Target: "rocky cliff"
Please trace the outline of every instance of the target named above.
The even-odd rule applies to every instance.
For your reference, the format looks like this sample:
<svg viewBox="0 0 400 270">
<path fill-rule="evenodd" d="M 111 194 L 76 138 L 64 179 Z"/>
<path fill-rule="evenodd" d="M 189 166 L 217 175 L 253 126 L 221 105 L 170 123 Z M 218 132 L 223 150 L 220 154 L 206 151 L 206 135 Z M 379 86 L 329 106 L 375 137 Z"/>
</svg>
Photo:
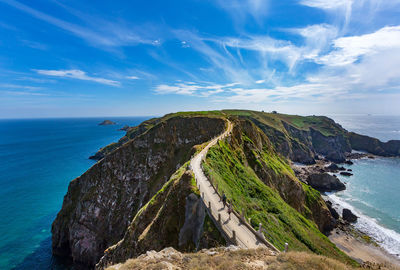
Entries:
<svg viewBox="0 0 400 270">
<path fill-rule="evenodd" d="M 151 128 L 113 151 L 78 178 L 71 181 L 61 209 L 52 225 L 52 239 L 53 253 L 60 256 L 70 257 L 76 262 L 91 266 L 95 265 L 103 255 L 105 249 L 122 239 L 131 221 L 141 207 L 160 190 L 174 172 L 188 160 L 193 152 L 193 146 L 204 142 L 224 131 L 225 123 L 221 118 L 205 117 L 175 117 L 161 121 Z"/>
<path fill-rule="evenodd" d="M 393 157 L 394 156 L 400 156 L 400 140 L 391 140 L 387 142 L 382 142 L 378 139 L 367 136 L 362 135 L 351 132 L 350 131 L 348 135 L 351 145 L 354 150 L 365 151 L 376 155 Z"/>
<path fill-rule="evenodd" d="M 149 250 L 160 250 L 166 247 L 170 246 L 183 251 L 194 251 L 199 248 L 208 247 L 212 247 L 216 243 L 225 243 L 221 236 L 214 237 L 207 228 L 211 224 L 205 224 L 206 209 L 198 193 L 192 172 L 187 169 L 188 164 L 180 168 L 163 187 L 135 216 L 127 229 L 123 238 L 115 245 L 108 248 L 95 268 L 102 269 L 109 264 L 123 262 L 130 258 L 135 257 Z M 200 241 L 207 238 L 207 241 Z"/>
<path fill-rule="evenodd" d="M 274 145 L 276 150 L 292 161 L 307 164 L 314 164 L 319 154 L 334 162 L 345 162 L 345 153 L 351 152 L 351 147 L 347 137 L 347 131 L 331 119 L 320 116 L 309 116 L 305 117 L 289 115 L 273 114 L 263 113 L 251 111 L 239 111 L 230 111 L 236 113 L 239 118 L 249 119 L 259 127 L 268 137 Z"/>
</svg>

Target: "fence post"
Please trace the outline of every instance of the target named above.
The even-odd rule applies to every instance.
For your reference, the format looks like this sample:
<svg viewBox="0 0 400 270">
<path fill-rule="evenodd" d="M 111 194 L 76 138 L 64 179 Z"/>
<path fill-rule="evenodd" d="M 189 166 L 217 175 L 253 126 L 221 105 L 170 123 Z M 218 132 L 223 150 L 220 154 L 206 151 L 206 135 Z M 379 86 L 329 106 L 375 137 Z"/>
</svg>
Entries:
<svg viewBox="0 0 400 270">
<path fill-rule="evenodd" d="M 232 230 L 232 237 L 233 243 L 236 243 L 236 234 L 235 230 Z"/>
<path fill-rule="evenodd" d="M 218 213 L 218 223 L 221 224 L 221 215 L 222 214 Z"/>
<path fill-rule="evenodd" d="M 204 196 L 204 192 L 202 192 L 202 196 L 203 200 L 205 197 Z"/>
<path fill-rule="evenodd" d="M 209 208 L 211 213 L 211 201 L 208 202 L 208 206 Z"/>
<path fill-rule="evenodd" d="M 285 243 L 285 247 L 284 251 L 285 253 L 288 252 L 288 243 Z"/>
<path fill-rule="evenodd" d="M 246 222 L 245 221 L 244 209 L 242 207 L 241 212 L 241 218 L 242 222 Z"/>
</svg>

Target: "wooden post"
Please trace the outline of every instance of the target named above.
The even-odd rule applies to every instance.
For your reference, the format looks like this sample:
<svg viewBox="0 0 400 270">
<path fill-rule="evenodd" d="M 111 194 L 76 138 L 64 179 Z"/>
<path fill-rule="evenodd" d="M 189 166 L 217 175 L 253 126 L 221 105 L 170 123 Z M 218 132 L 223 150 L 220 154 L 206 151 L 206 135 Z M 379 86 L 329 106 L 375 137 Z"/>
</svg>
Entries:
<svg viewBox="0 0 400 270">
<path fill-rule="evenodd" d="M 204 192 L 202 192 L 202 196 L 203 200 L 205 197 L 204 196 Z"/>
<path fill-rule="evenodd" d="M 232 230 L 232 237 L 233 243 L 236 243 L 236 234 L 235 230 Z"/>
<path fill-rule="evenodd" d="M 241 218 L 242 222 L 246 222 L 245 221 L 244 209 L 242 207 L 241 214 Z"/>
<path fill-rule="evenodd" d="M 218 213 L 218 223 L 221 224 L 221 215 L 222 214 Z"/>
<path fill-rule="evenodd" d="M 285 253 L 288 252 L 288 243 L 285 243 L 285 247 L 284 251 Z"/>
<path fill-rule="evenodd" d="M 208 202 L 208 206 L 209 208 L 211 213 L 211 201 Z"/>
</svg>

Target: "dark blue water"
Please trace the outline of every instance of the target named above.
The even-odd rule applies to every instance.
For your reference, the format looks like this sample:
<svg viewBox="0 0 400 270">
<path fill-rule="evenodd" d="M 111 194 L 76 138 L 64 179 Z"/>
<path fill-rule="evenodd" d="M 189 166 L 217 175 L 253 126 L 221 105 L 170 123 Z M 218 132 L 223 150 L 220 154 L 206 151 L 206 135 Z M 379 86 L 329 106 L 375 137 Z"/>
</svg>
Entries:
<svg viewBox="0 0 400 270">
<path fill-rule="evenodd" d="M 70 181 L 83 173 L 95 163 L 87 158 L 96 152 L 99 148 L 117 140 L 126 133 L 118 130 L 124 125 L 136 125 L 150 117 L 136 117 L 134 118 L 108 118 L 118 123 L 117 125 L 105 126 L 97 126 L 104 118 L 70 119 L 4 120 L 0 120 L 0 269 L 62 269 L 62 265 L 51 256 L 51 224 L 61 207 L 62 201 Z"/>
</svg>

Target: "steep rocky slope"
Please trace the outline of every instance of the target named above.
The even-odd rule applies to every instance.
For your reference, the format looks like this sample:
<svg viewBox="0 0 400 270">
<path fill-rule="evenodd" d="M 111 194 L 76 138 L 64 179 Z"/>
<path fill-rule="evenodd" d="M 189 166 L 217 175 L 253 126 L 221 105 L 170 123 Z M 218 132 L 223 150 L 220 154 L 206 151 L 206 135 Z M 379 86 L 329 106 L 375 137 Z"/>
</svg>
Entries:
<svg viewBox="0 0 400 270">
<path fill-rule="evenodd" d="M 231 137 L 222 141 L 217 145 L 211 148 L 203 165 L 210 178 L 217 184 L 220 192 L 226 194 L 227 198 L 232 201 L 235 209 L 240 212 L 244 209 L 246 217 L 251 218 L 251 224 L 256 230 L 261 222 L 266 230 L 266 236 L 277 248 L 282 250 L 287 242 L 293 250 L 310 251 L 350 262 L 348 258 L 331 243 L 320 231 L 326 231 L 331 229 L 333 220 L 329 211 L 319 192 L 300 182 L 296 177 L 284 157 L 277 153 L 266 135 L 249 120 L 235 120 L 234 129 Z"/>
<path fill-rule="evenodd" d="M 77 263 L 82 263 L 86 265 L 95 265 L 101 257 L 105 249 L 121 240 L 125 233 L 128 226 L 139 209 L 145 204 L 159 191 L 173 173 L 188 160 L 193 152 L 193 146 L 206 141 L 222 132 L 226 124 L 221 118 L 203 117 L 175 117 L 168 119 L 164 119 L 150 129 L 119 147 L 96 164 L 80 177 L 71 181 L 61 209 L 52 225 L 52 239 L 53 253 L 60 256 L 70 257 Z"/>
<path fill-rule="evenodd" d="M 249 119 L 259 127 L 269 138 L 275 147 L 277 151 L 294 162 L 298 162 L 306 164 L 314 164 L 318 154 L 325 156 L 329 160 L 339 163 L 345 161 L 345 152 L 351 152 L 351 147 L 347 137 L 347 131 L 331 119 L 323 116 L 302 116 L 279 114 L 250 111 L 244 111 L 228 110 L 230 111 L 223 111 L 232 116 L 236 116 L 243 119 Z"/>
<path fill-rule="evenodd" d="M 215 232 L 210 234 L 208 227 L 214 225 L 211 223 L 205 223 L 206 212 L 205 206 L 199 196 L 195 183 L 194 177 L 192 173 L 188 168 L 188 164 L 180 168 L 154 197 L 138 212 L 129 226 L 123 238 L 115 245 L 108 248 L 96 268 L 102 269 L 109 264 L 123 262 L 130 258 L 140 255 L 151 249 L 160 250 L 166 247 L 170 246 L 183 251 L 193 251 L 199 248 L 210 247 L 224 243 L 222 237 L 214 233 L 218 230 L 213 227 L 210 229 Z"/>
</svg>

